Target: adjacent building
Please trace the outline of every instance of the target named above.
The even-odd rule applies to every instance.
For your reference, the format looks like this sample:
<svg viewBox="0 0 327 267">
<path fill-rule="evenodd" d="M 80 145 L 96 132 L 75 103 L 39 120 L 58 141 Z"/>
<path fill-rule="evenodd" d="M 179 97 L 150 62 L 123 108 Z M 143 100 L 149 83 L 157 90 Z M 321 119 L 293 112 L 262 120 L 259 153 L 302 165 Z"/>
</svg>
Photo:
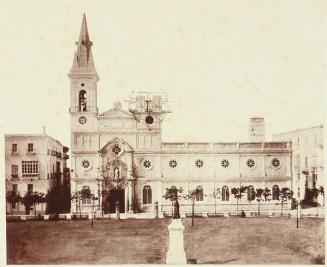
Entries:
<svg viewBox="0 0 327 267">
<path fill-rule="evenodd" d="M 55 187 L 63 186 L 69 184 L 69 170 L 67 167 L 68 151 L 68 147 L 64 146 L 57 140 L 48 135 L 44 131 L 43 134 L 5 134 L 5 168 L 6 190 L 19 192 L 23 197 L 27 191 L 35 191 L 46 194 Z M 32 206 L 27 208 L 23 205 L 17 205 L 13 209 L 13 213 L 28 214 L 33 210 Z M 38 213 L 45 213 L 45 205 L 39 204 L 37 208 Z M 10 204 L 7 202 L 7 211 L 11 210 Z"/>
<path fill-rule="evenodd" d="M 293 158 L 292 162 L 293 176 L 293 191 L 296 191 L 299 186 L 301 200 L 307 200 L 306 188 L 310 189 L 314 188 L 319 188 L 320 186 L 324 186 L 324 144 L 323 146 L 324 131 L 323 124 L 318 126 L 286 132 L 280 133 L 273 135 L 273 140 L 278 141 L 287 141 L 292 142 Z"/>
<path fill-rule="evenodd" d="M 91 190 L 99 199 L 95 204 L 98 211 L 102 210 L 106 213 L 114 212 L 117 201 L 121 212 L 146 212 L 154 210 L 154 202 L 158 202 L 159 209 L 164 212 L 171 212 L 171 203 L 163 198 L 167 188 L 173 186 L 181 188 L 186 192 L 198 188 L 202 193 L 197 199 L 197 211 L 207 211 L 235 209 L 236 200 L 231 193 L 232 187 L 247 186 L 248 189 L 240 204 L 244 210 L 255 210 L 258 202 L 254 200 L 254 189 L 268 187 L 272 192 L 272 200 L 265 207 L 271 209 L 279 209 L 279 199 L 278 190 L 285 187 L 292 188 L 291 141 L 265 142 L 265 126 L 263 118 L 251 118 L 249 125 L 249 142 L 217 142 L 211 143 L 201 142 L 163 142 L 161 138 L 162 122 L 168 113 L 166 94 L 145 92 L 133 94 L 130 99 L 128 109 L 124 109 L 119 102 L 105 112 L 99 112 L 97 105 L 97 84 L 99 78 L 94 65 L 91 48 L 93 44 L 90 39 L 84 15 L 72 67 L 69 72 L 70 86 L 71 149 L 72 155 L 71 167 L 72 169 L 71 186 L 72 193 L 85 189 Z M 190 200 L 181 200 L 180 207 L 181 211 L 190 210 Z M 83 208 L 86 212 L 92 206 L 89 200 L 83 199 Z M 78 202 L 73 202 L 72 212 L 78 211 Z M 217 198 L 212 197 L 212 193 L 219 188 L 219 194 Z"/>
</svg>

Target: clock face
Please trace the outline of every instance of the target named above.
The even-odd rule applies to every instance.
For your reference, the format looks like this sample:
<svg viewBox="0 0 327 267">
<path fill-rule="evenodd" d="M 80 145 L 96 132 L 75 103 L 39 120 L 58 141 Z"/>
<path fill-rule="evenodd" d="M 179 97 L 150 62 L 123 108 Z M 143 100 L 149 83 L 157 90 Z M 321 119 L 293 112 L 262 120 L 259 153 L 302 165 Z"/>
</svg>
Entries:
<svg viewBox="0 0 327 267">
<path fill-rule="evenodd" d="M 154 120 L 152 116 L 148 115 L 145 119 L 146 123 L 148 124 L 152 124 Z"/>
<path fill-rule="evenodd" d="M 87 120 L 86 117 L 82 116 L 79 118 L 80 125 L 81 124 L 85 124 Z"/>
</svg>

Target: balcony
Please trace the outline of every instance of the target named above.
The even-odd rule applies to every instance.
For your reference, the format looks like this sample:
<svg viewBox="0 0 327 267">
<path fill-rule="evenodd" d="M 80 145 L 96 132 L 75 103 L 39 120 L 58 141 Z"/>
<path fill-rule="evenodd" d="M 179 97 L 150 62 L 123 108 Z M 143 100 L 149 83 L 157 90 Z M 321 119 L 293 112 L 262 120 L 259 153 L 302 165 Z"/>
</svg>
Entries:
<svg viewBox="0 0 327 267">
<path fill-rule="evenodd" d="M 35 174 L 25 174 L 21 175 L 23 176 L 23 179 L 39 179 L 39 173 Z"/>
</svg>

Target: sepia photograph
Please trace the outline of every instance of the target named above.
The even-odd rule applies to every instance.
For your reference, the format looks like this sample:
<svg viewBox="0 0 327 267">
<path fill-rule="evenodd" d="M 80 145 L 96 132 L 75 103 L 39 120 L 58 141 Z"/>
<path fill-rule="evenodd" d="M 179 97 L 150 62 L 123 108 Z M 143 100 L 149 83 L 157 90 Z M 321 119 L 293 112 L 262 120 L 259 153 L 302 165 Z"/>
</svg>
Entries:
<svg viewBox="0 0 327 267">
<path fill-rule="evenodd" d="M 4 96 L 0 126 L 2 141 L 2 194 L 1 264 L 6 265 L 83 265 L 152 264 L 186 265 L 190 264 L 235 265 L 300 265 L 325 264 L 324 127 L 325 120 L 326 16 L 327 6 L 325 1 L 287 0 L 231 0 L 182 0 L 152 1 L 112 0 L 80 1 L 48 0 L 19 1 L 2 1 L 1 30 L 1 91 Z"/>
</svg>

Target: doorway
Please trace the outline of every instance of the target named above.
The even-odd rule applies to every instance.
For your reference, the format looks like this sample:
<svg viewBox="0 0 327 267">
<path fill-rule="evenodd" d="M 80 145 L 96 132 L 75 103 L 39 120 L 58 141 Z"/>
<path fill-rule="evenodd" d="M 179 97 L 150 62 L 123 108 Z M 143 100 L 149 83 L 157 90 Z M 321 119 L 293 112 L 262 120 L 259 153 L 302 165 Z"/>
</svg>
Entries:
<svg viewBox="0 0 327 267">
<path fill-rule="evenodd" d="M 124 213 L 125 211 L 125 193 L 123 189 L 113 189 L 109 191 L 109 194 L 105 202 L 105 213 L 115 213 L 115 205 L 118 200 L 119 203 L 119 207 L 120 213 Z"/>
</svg>

